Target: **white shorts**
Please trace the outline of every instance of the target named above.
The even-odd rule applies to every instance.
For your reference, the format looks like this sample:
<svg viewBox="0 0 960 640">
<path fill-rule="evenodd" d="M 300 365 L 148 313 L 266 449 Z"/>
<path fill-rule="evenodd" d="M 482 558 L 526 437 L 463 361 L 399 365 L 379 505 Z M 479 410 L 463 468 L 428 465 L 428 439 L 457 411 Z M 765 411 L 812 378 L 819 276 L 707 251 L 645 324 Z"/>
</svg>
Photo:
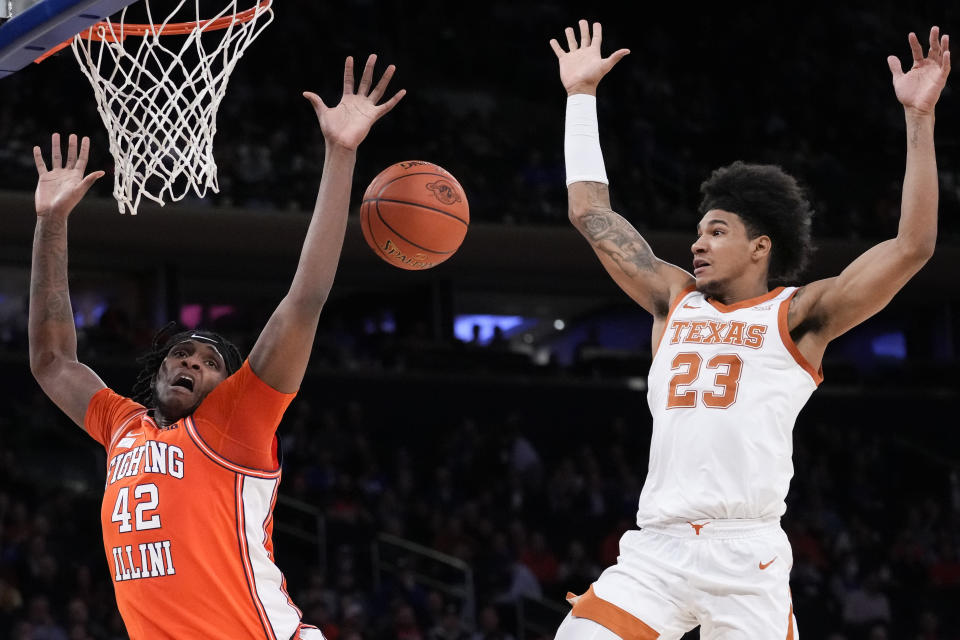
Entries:
<svg viewBox="0 0 960 640">
<path fill-rule="evenodd" d="M 626 640 L 676 640 L 700 624 L 701 640 L 795 640 L 799 637 L 793 612 L 788 578 L 793 561 L 790 544 L 778 521 L 717 520 L 648 527 L 627 532 L 621 539 L 618 562 L 604 571 L 586 594 L 573 598 L 572 616 L 590 618 Z"/>
</svg>

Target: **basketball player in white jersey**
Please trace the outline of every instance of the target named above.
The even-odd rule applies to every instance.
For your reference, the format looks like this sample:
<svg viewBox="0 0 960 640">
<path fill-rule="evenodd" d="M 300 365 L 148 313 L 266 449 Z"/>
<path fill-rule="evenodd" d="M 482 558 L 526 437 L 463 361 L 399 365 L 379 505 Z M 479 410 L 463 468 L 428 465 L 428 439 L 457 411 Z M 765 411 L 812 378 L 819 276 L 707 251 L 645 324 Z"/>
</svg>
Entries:
<svg viewBox="0 0 960 640">
<path fill-rule="evenodd" d="M 898 236 L 872 247 L 836 276 L 803 286 L 769 289 L 768 280 L 796 276 L 810 251 L 810 208 L 796 182 L 777 167 L 737 163 L 718 170 L 702 185 L 701 217 L 693 246 L 692 273 L 656 258 L 647 243 L 629 223 L 611 208 L 597 125 L 596 90 L 601 78 L 630 51 L 622 48 L 605 59 L 600 55 L 601 25 L 579 21 L 579 35 L 566 28 L 567 50 L 554 39 L 550 43 L 559 60 L 560 78 L 568 94 L 565 147 L 570 218 L 617 284 L 654 317 L 648 402 L 654 420 L 648 475 L 640 497 L 636 530 L 621 539 L 621 556 L 582 596 L 569 596 L 573 608 L 556 633 L 559 640 L 673 640 L 700 624 L 703 639 L 752 640 L 798 638 L 789 589 L 792 550 L 779 522 L 792 473 L 792 427 L 799 411 L 821 380 L 820 365 L 827 343 L 881 310 L 934 253 L 937 229 L 938 181 L 933 136 L 935 107 L 951 67 L 947 36 L 932 27 L 926 57 L 915 34 L 908 34 L 914 64 L 906 74 L 895 55 L 888 58 L 896 96 L 906 111 L 907 153 Z"/>
</svg>

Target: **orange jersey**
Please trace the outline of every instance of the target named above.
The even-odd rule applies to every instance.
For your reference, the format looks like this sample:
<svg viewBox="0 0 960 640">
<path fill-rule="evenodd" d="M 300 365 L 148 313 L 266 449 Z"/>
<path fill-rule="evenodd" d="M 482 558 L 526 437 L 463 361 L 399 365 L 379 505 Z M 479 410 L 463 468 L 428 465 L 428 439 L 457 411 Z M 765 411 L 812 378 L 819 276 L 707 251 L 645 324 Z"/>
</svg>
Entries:
<svg viewBox="0 0 960 640">
<path fill-rule="evenodd" d="M 258 470 L 233 463 L 208 444 L 214 433 L 220 442 L 231 434 L 255 434 L 270 441 L 293 394 L 281 394 L 259 379 L 245 362 L 241 369 L 218 385 L 203 401 L 194 414 L 162 430 L 141 405 L 106 388 L 93 396 L 84 419 L 87 432 L 107 448 L 107 471 L 101 517 L 106 555 L 113 578 L 118 606 L 131 639 L 248 638 L 288 640 L 301 628 L 301 613 L 287 595 L 284 577 L 273 561 L 272 514 L 282 473 L 274 455 L 273 470 Z"/>
</svg>

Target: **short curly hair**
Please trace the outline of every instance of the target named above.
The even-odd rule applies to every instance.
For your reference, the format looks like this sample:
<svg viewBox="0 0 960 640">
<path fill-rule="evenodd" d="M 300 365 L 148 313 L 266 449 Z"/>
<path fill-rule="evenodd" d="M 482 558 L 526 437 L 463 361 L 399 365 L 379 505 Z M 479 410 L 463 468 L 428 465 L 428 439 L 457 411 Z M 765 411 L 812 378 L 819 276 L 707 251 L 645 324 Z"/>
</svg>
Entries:
<svg viewBox="0 0 960 640">
<path fill-rule="evenodd" d="M 132 389 L 130 398 L 148 408 L 154 408 L 155 401 L 154 390 L 155 378 L 161 364 L 173 346 L 194 336 L 199 336 L 215 343 L 224 359 L 227 375 L 231 375 L 239 369 L 243 362 L 243 356 L 236 346 L 218 334 L 202 330 L 187 331 L 176 322 L 170 322 L 154 335 L 150 351 L 139 357 L 137 361 L 143 366 Z"/>
<path fill-rule="evenodd" d="M 718 209 L 734 213 L 744 221 L 750 239 L 764 234 L 770 237 L 772 244 L 768 275 L 768 279 L 786 281 L 797 278 L 806 266 L 813 249 L 811 234 L 812 208 L 803 190 L 794 178 L 775 165 L 754 164 L 738 161 L 717 169 L 699 186 L 703 197 L 699 208 L 701 215 L 711 210 Z"/>
</svg>

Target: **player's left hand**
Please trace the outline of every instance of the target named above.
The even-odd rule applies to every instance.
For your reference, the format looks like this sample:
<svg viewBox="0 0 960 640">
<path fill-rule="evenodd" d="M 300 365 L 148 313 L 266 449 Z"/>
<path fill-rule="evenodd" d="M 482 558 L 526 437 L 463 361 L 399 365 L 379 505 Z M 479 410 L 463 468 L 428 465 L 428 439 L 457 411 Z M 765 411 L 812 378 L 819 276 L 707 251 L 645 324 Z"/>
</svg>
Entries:
<svg viewBox="0 0 960 640">
<path fill-rule="evenodd" d="M 895 56 L 889 56 L 887 60 L 893 76 L 893 82 L 897 98 L 907 109 L 911 109 L 922 115 L 932 115 L 950 70 L 949 36 L 944 33 L 941 37 L 938 26 L 934 26 L 930 29 L 928 54 L 925 58 L 916 34 L 911 32 L 908 37 L 913 57 L 913 66 L 907 73 L 903 72 L 900 60 Z"/>
<path fill-rule="evenodd" d="M 395 65 L 389 65 L 376 85 L 371 89 L 376 58 L 376 54 L 371 54 L 368 58 L 362 74 L 358 89 L 354 90 L 354 64 L 352 56 L 346 58 L 344 69 L 343 95 L 338 105 L 332 108 L 326 106 L 320 97 L 310 91 L 302 93 L 313 106 L 316 113 L 327 144 L 332 144 L 349 149 L 356 149 L 366 136 L 374 122 L 391 110 L 405 94 L 405 90 L 401 89 L 383 104 L 377 104 L 383 96 L 395 70 Z"/>
</svg>

